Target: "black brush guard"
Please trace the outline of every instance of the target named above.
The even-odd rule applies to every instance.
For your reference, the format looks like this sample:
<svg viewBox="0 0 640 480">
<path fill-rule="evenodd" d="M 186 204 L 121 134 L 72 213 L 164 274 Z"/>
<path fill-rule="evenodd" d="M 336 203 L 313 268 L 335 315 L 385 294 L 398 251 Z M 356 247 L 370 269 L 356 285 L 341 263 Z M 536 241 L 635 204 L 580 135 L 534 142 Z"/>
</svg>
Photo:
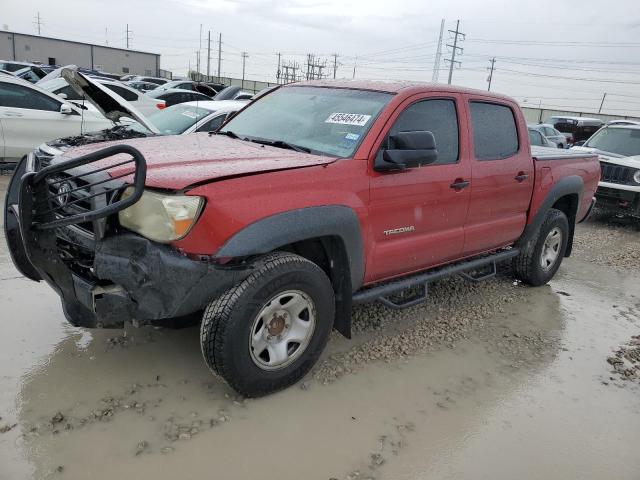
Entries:
<svg viewBox="0 0 640 480">
<path fill-rule="evenodd" d="M 28 235 L 28 231 L 38 231 L 90 222 L 112 215 L 136 203 L 143 194 L 146 177 L 146 162 L 142 154 L 135 148 L 127 145 L 115 145 L 80 157 L 45 167 L 38 171 L 28 171 L 22 176 L 19 206 L 19 214 L 23 235 Z M 132 172 L 134 176 L 132 184 L 134 188 L 133 194 L 124 199 L 116 199 L 123 186 L 101 188 L 96 192 L 92 192 L 78 199 L 68 200 L 69 196 L 82 190 L 90 191 L 115 180 L 130 176 Z M 131 155 L 130 159 L 119 162 L 92 170 L 85 170 L 69 175 L 71 171 L 119 154 Z M 93 209 L 84 209 L 79 206 L 80 201 L 89 201 L 98 197 L 110 198 L 116 201 L 107 201 L 100 207 Z M 134 167 L 134 171 L 112 176 L 105 174 L 111 168 L 128 166 Z M 99 173 L 104 173 L 106 178 L 76 186 L 72 182 L 95 176 Z M 65 189 L 56 188 L 67 185 Z M 60 179 L 61 174 L 67 175 Z"/>
</svg>

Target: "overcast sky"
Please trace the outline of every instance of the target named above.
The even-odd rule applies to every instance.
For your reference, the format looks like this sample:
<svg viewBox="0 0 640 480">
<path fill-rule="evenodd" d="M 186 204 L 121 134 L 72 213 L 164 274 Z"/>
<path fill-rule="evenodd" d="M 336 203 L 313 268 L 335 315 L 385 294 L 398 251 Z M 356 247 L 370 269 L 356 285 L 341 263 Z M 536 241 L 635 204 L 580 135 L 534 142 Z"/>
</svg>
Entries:
<svg viewBox="0 0 640 480">
<path fill-rule="evenodd" d="M 131 48 L 161 53 L 161 67 L 183 76 L 190 65 L 195 69 L 201 23 L 203 27 L 201 72 L 206 73 L 206 36 L 209 29 L 215 41 L 221 31 L 223 40 L 222 75 L 239 77 L 242 69 L 241 51 L 247 51 L 246 78 L 275 82 L 278 51 L 284 61 L 305 62 L 307 52 L 327 59 L 332 75 L 333 53 L 338 54 L 337 77 L 352 77 L 355 63 L 355 78 L 398 79 L 431 81 L 441 19 L 446 19 L 445 43 L 451 43 L 449 29 L 454 29 L 457 18 L 466 37 L 462 43 L 461 68 L 454 71 L 452 83 L 480 89 L 487 89 L 487 69 L 491 56 L 496 58 L 492 89 L 514 96 L 524 105 L 598 110 L 603 94 L 608 92 L 602 113 L 640 115 L 640 8 L 637 0 L 596 1 L 592 0 L 543 2 L 506 1 L 344 0 L 108 0 L 1 0 L 0 25 L 19 32 L 35 33 L 34 17 L 39 10 L 44 23 L 41 30 L 43 35 L 124 47 L 126 22 L 132 31 Z M 217 43 L 212 46 L 211 72 L 217 69 Z M 441 82 L 446 82 L 448 73 L 443 60 L 439 76 Z M 450 56 L 449 49 L 443 48 L 443 59 Z"/>
</svg>

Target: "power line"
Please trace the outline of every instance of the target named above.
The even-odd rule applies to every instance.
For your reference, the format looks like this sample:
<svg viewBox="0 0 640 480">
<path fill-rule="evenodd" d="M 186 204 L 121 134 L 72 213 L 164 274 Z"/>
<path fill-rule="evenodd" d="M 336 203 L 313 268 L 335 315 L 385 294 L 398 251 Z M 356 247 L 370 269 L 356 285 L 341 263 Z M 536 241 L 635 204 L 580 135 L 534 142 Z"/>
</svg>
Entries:
<svg viewBox="0 0 640 480">
<path fill-rule="evenodd" d="M 456 27 L 456 31 L 450 30 L 448 31 L 454 35 L 454 41 L 453 45 L 446 44 L 448 45 L 446 46 L 451 48 L 451 60 L 444 60 L 449 62 L 449 69 L 448 84 L 451 84 L 453 71 L 455 64 L 461 66 L 461 62 L 455 60 L 456 53 L 457 53 L 459 49 L 461 55 L 463 53 L 463 49 L 457 46 L 458 42 L 458 37 L 461 36 L 463 41 L 465 38 L 465 34 L 460 32 L 459 29 L 460 20 L 457 20 Z"/>
</svg>

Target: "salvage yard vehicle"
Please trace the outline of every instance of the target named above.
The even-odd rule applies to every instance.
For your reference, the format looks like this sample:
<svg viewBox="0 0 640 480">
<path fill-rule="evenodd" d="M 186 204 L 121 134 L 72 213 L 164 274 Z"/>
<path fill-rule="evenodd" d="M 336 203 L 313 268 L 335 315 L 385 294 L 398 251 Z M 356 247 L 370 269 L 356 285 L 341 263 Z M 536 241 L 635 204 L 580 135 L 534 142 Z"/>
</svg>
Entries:
<svg viewBox="0 0 640 480">
<path fill-rule="evenodd" d="M 96 79 L 83 75 L 84 80 L 89 79 L 94 83 L 99 83 L 110 90 L 133 106 L 139 111 L 146 115 L 151 114 L 165 108 L 165 101 L 151 98 L 141 92 L 135 89 L 118 81 L 112 80 Z M 44 82 L 38 84 L 38 86 L 70 102 L 82 105 L 84 104 L 84 96 L 80 94 L 66 81 L 64 77 L 59 77 L 54 79 Z"/>
<path fill-rule="evenodd" d="M 13 77 L 2 75 L 0 79 L 0 161 L 15 162 L 43 142 L 57 138 L 80 134 L 87 131 L 95 131 L 111 127 L 115 124 L 96 111 L 83 109 L 60 98 L 26 81 Z"/>
<path fill-rule="evenodd" d="M 610 124 L 597 131 L 590 139 L 581 146 L 572 147 L 572 151 L 595 153 L 599 155 L 601 170 L 601 177 L 596 194 L 598 204 L 601 209 L 610 213 L 635 217 L 640 219 L 640 124 Z"/>
<path fill-rule="evenodd" d="M 178 89 L 163 89 L 159 87 L 146 93 L 145 96 L 146 96 L 155 100 L 164 102 L 166 107 L 186 102 L 205 101 L 211 101 L 212 98 L 204 94 L 198 92 Z"/>
<path fill-rule="evenodd" d="M 531 146 L 536 146 L 550 148 L 560 148 L 556 144 L 551 141 L 538 129 L 531 126 L 528 126 L 529 139 Z"/>
<path fill-rule="evenodd" d="M 32 153 L 20 163 L 9 187 L 5 207 L 5 231 L 13 261 L 22 274 L 35 281 L 44 280 L 60 294 L 66 318 L 75 326 L 119 328 L 127 321 L 137 325 L 189 321 L 201 315 L 201 349 L 207 365 L 244 396 L 259 396 L 287 387 L 302 378 L 319 358 L 333 328 L 350 338 L 352 303 L 378 301 L 393 309 L 407 308 L 426 300 L 429 283 L 456 273 L 474 282 L 495 276 L 497 262 L 512 261 L 516 276 L 534 287 L 549 282 L 571 250 L 575 223 L 586 219 L 591 209 L 600 171 L 596 154 L 530 148 L 526 123 L 517 102 L 506 96 L 443 85 L 329 80 L 279 86 L 259 97 L 225 123 L 217 133 L 145 138 L 74 148 L 57 157 L 41 160 Z M 418 287 L 416 297 L 397 298 L 407 287 Z"/>
<path fill-rule="evenodd" d="M 549 141 L 556 145 L 557 148 L 564 148 L 568 147 L 567 139 L 564 134 L 555 129 L 552 125 L 546 124 L 540 124 L 532 126 L 535 130 L 536 129 L 542 133 Z"/>
<path fill-rule="evenodd" d="M 570 146 L 577 142 L 585 141 L 600 128 L 605 124 L 602 120 L 594 118 L 564 116 L 552 116 L 543 123 L 546 125 L 550 125 L 556 130 L 562 133 L 565 137 L 567 142 L 567 146 Z"/>
<path fill-rule="evenodd" d="M 43 144 L 35 150 L 34 154 L 41 159 L 58 155 L 72 147 L 109 141 L 148 137 L 158 135 L 183 135 L 198 132 L 212 132 L 218 129 L 229 116 L 243 108 L 248 103 L 241 101 L 209 101 L 207 102 L 189 102 L 171 106 L 147 117 L 143 117 L 139 114 L 129 113 L 129 117 L 138 119 L 138 121 L 130 124 L 115 126 L 109 129 L 88 133 L 81 135 L 53 140 Z M 121 102 L 118 110 L 123 111 L 129 108 L 126 102 Z M 99 99 L 93 101 L 100 105 Z"/>
</svg>

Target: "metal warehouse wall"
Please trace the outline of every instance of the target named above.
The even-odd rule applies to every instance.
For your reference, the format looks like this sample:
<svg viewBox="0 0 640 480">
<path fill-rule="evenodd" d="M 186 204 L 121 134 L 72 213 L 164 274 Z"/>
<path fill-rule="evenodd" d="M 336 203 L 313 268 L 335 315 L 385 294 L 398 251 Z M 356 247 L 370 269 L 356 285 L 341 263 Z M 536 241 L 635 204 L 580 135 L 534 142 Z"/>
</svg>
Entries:
<svg viewBox="0 0 640 480">
<path fill-rule="evenodd" d="M 152 76 L 158 76 L 160 68 L 160 56 L 157 54 L 82 43 L 47 37 L 0 31 L 0 59 L 37 62 L 49 65 L 50 61 L 58 65 L 65 65 L 74 64 L 81 67 L 98 69 L 109 73 L 120 74 L 128 73 Z"/>
</svg>

